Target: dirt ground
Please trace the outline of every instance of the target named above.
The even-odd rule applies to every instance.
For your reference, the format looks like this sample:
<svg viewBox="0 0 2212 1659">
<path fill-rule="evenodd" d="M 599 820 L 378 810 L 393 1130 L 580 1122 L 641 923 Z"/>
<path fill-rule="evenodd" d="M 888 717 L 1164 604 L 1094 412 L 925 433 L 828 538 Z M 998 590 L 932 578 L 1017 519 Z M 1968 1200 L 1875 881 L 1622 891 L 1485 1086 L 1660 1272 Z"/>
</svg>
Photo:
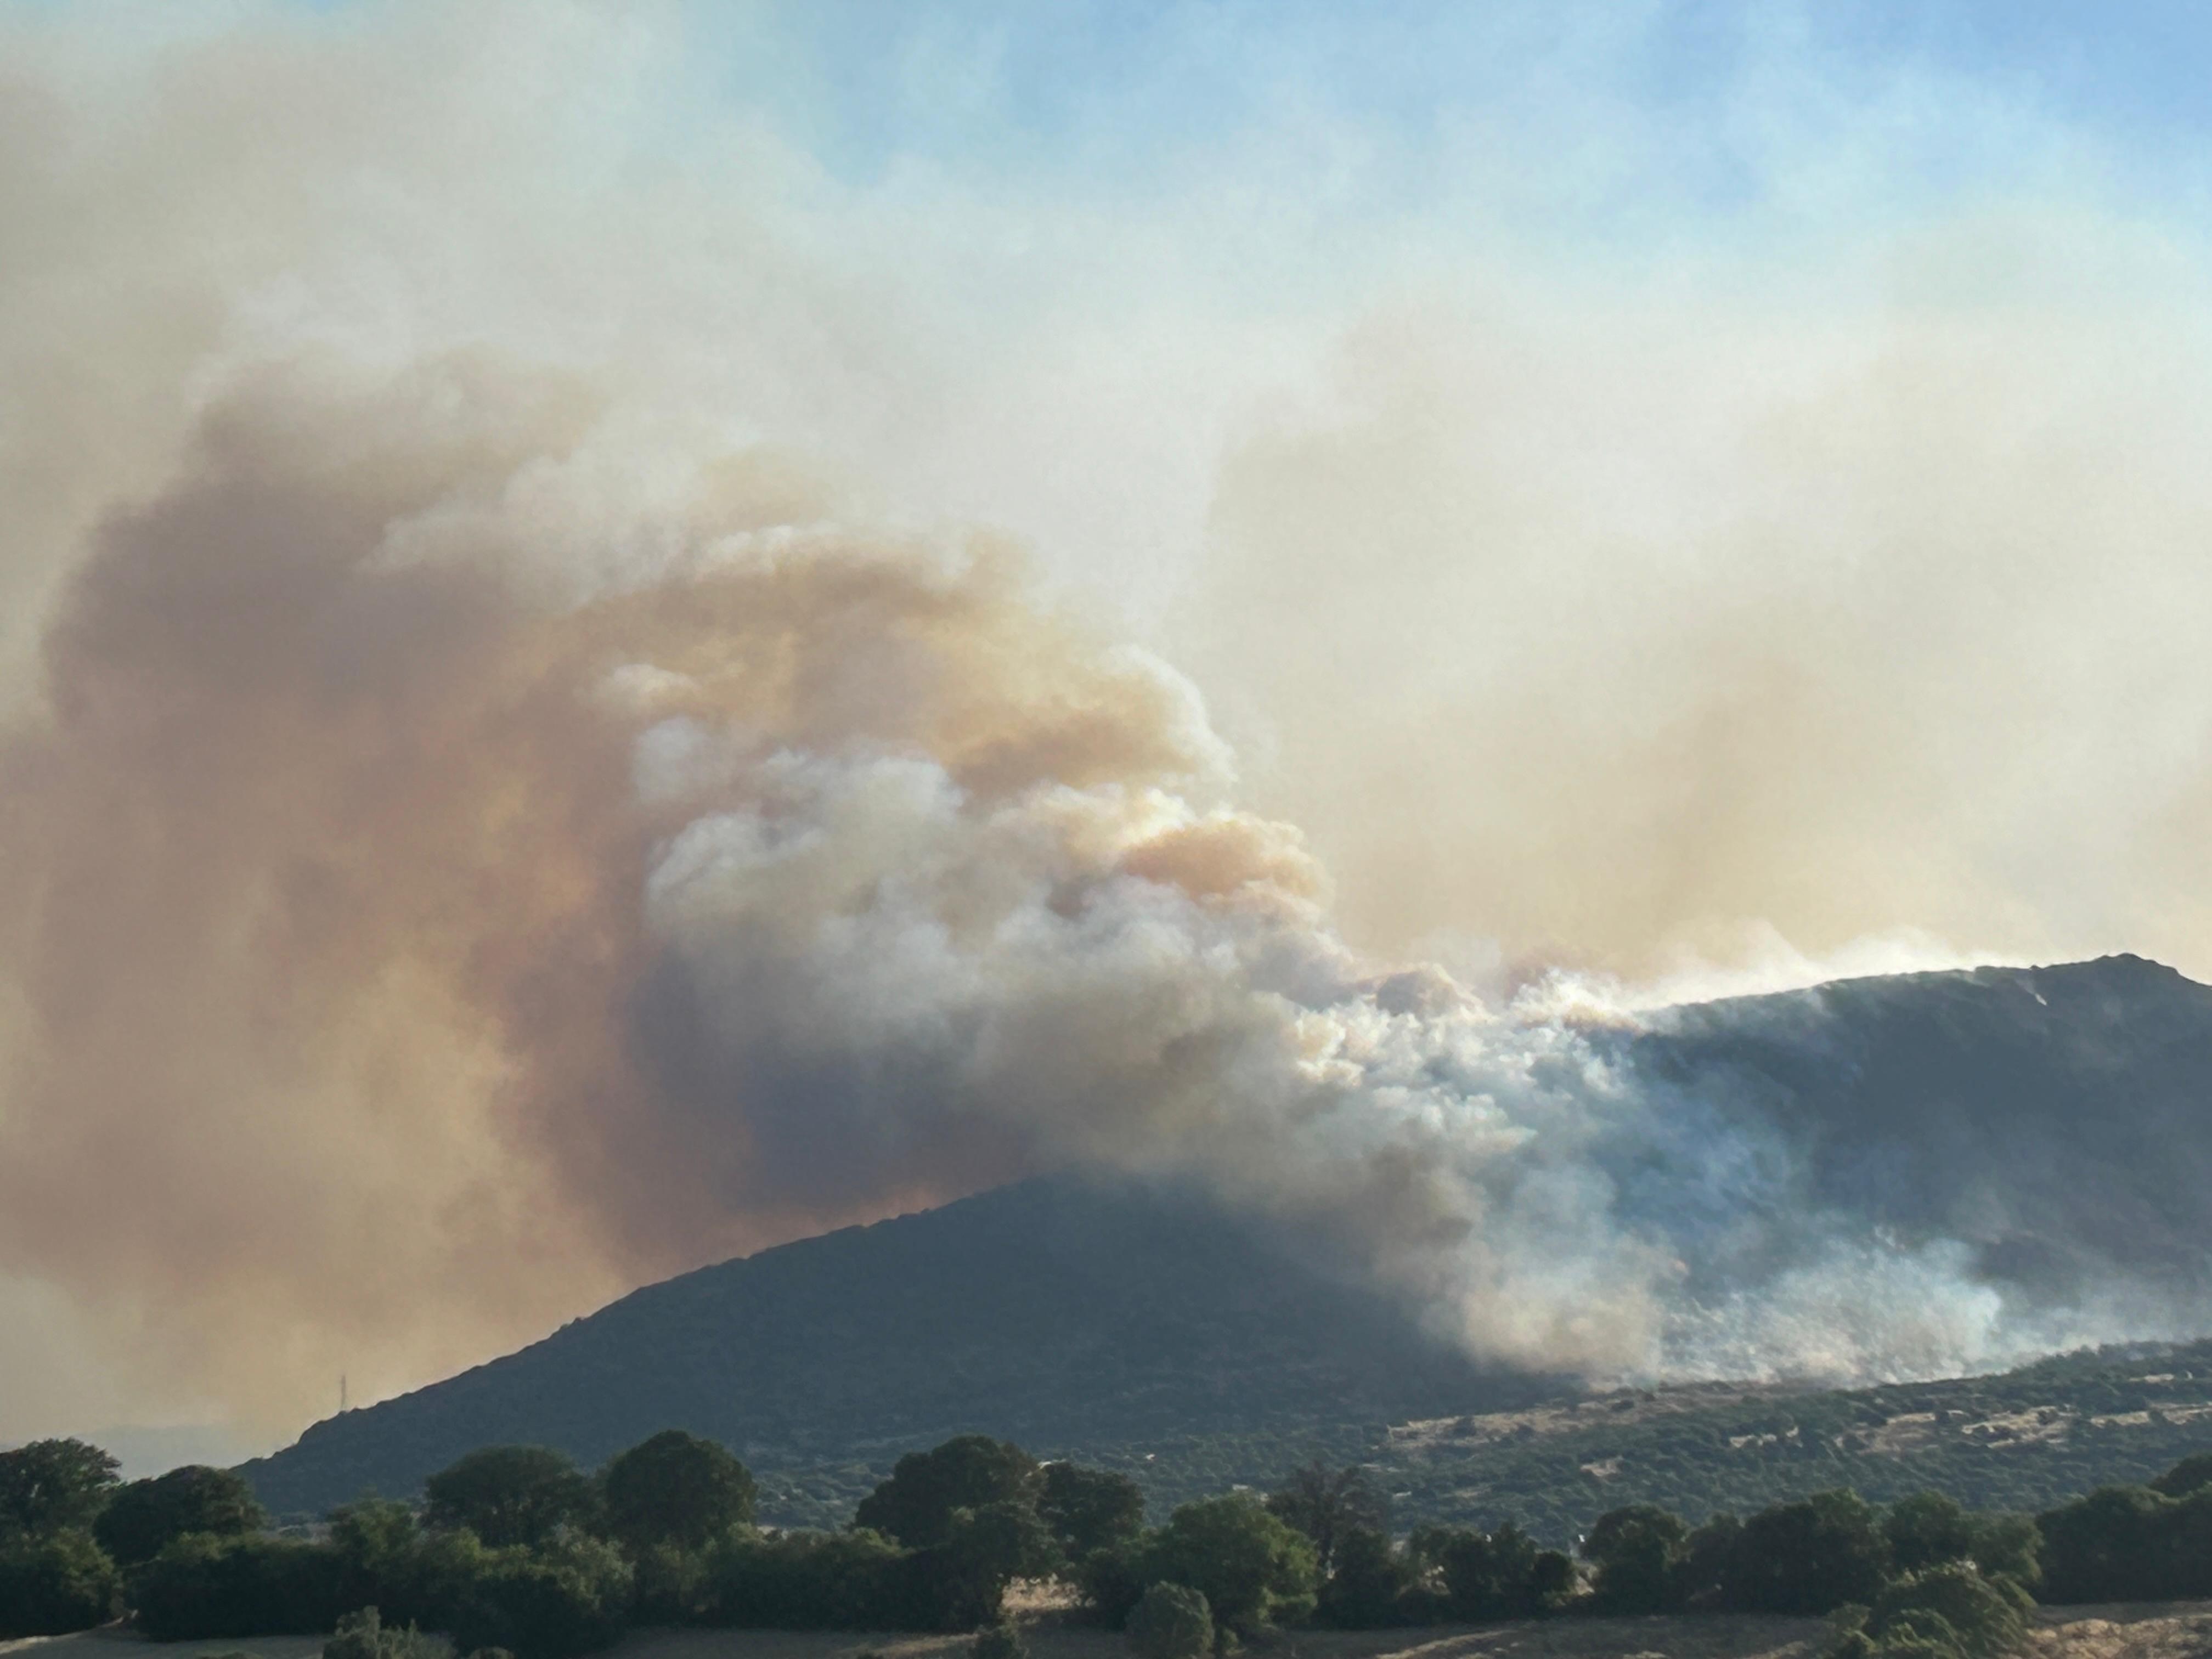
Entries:
<svg viewBox="0 0 2212 1659">
<path fill-rule="evenodd" d="M 1823 1644 L 1826 1626 L 1820 1620 L 1716 1615 L 1693 1618 L 1570 1619 L 1483 1626 L 1358 1632 L 1293 1631 L 1247 1650 L 1252 1659 L 1813 1659 Z M 2042 1613 L 2026 1659 L 2206 1659 L 2212 1655 L 2212 1601 L 2067 1608 Z M 963 1659 L 966 1637 L 814 1632 L 682 1630 L 633 1632 L 613 1652 L 612 1659 L 856 1659 L 866 1653 L 889 1659 Z M 0 1642 L 4 1659 L 188 1659 L 239 1654 L 255 1659 L 319 1659 L 322 1638 L 296 1637 L 156 1644 L 114 1628 L 70 1636 Z M 1026 1620 L 1034 1659 L 1126 1659 L 1127 1650 L 1117 1634 L 1068 1624 L 1055 1613 Z"/>
</svg>

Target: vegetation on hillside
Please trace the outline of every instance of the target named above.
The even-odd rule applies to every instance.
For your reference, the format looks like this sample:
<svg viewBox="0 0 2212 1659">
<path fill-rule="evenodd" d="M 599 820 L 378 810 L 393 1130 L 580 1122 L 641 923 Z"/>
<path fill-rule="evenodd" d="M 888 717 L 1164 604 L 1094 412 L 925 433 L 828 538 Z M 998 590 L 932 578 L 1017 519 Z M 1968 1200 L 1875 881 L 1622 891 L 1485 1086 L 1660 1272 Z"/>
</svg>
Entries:
<svg viewBox="0 0 2212 1659">
<path fill-rule="evenodd" d="M 1136 1482 L 1109 1470 L 1037 1462 L 1014 1443 L 969 1434 L 901 1457 L 840 1529 L 775 1529 L 757 1524 L 752 1474 L 726 1447 L 668 1430 L 587 1473 L 546 1447 L 483 1447 L 433 1476 L 422 1506 L 368 1498 L 337 1510 L 319 1538 L 273 1534 L 237 1474 L 198 1468 L 122 1486 L 109 1457 L 78 1442 L 42 1442 L 0 1455 L 0 1637 L 82 1629 L 126 1611 L 155 1640 L 332 1632 L 325 1659 L 435 1659 L 432 1631 L 483 1659 L 570 1659 L 608 1645 L 630 1624 L 976 1632 L 977 1659 L 1020 1659 L 1024 1644 L 1006 1616 L 1006 1592 L 1017 1579 L 1059 1578 L 1093 1620 L 1126 1631 L 1138 1659 L 1195 1659 L 1280 1626 L 1312 1623 L 1354 1629 L 1571 1616 L 1727 1612 L 1831 1616 L 1835 1636 L 1824 1659 L 1994 1659 L 2019 1647 L 2033 1602 L 2212 1596 L 2212 1454 L 2187 1455 L 2146 1486 L 2106 1486 L 2029 1515 L 1979 1510 L 1932 1491 L 1880 1505 L 1839 1486 L 1693 1522 L 1658 1504 L 1619 1505 L 1594 1517 L 1572 1556 L 1516 1526 L 1420 1523 L 1399 1534 L 1376 1468 L 1310 1462 L 1285 1472 L 1264 1497 L 1243 1490 L 1192 1498 L 1151 1528 Z"/>
</svg>

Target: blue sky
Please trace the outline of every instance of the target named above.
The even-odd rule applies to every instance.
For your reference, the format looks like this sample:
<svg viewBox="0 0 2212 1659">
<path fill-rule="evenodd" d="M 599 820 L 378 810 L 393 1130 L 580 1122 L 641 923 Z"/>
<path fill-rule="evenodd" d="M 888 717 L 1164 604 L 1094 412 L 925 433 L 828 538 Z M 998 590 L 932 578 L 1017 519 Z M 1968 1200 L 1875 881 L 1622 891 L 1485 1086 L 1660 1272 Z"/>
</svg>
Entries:
<svg viewBox="0 0 2212 1659">
<path fill-rule="evenodd" d="M 1995 103 L 2071 130 L 2154 173 L 2167 173 L 2203 131 L 2202 76 L 2212 40 L 2212 15 L 2179 5 L 2093 8 L 2048 0 L 1931 6 L 1894 0 L 1837 7 L 1681 3 L 1559 6 L 1280 3 L 1064 3 L 903 6 L 833 0 L 811 6 L 697 7 L 692 18 L 703 77 L 731 98 L 764 106 L 835 170 L 862 178 L 900 158 L 925 158 L 948 167 L 1024 170 L 1073 166 L 1125 180 L 1298 108 L 1353 123 L 1414 150 L 1456 123 L 1501 107 L 1537 121 L 1600 108 L 1635 112 L 1655 128 L 1706 130 L 1714 142 L 1698 146 L 1700 194 L 1725 200 L 1744 185 L 1743 135 L 1728 132 L 1746 91 L 1762 78 L 1796 76 L 1845 107 L 1876 105 L 1908 84 Z M 1795 114 L 1814 128 L 1838 106 L 1810 99 Z"/>
</svg>

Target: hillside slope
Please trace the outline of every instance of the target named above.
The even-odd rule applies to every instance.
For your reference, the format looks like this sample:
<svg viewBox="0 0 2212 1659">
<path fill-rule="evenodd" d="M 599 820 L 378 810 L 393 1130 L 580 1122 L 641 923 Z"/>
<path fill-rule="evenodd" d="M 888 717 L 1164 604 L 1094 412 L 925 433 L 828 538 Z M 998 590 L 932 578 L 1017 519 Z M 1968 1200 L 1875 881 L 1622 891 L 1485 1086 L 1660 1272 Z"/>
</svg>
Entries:
<svg viewBox="0 0 2212 1659">
<path fill-rule="evenodd" d="M 278 1513 L 314 1512 L 371 1488 L 403 1495 L 461 1452 L 492 1441 L 544 1441 L 592 1462 L 672 1425 L 726 1441 L 760 1470 L 771 1518 L 835 1522 L 898 1452 L 971 1428 L 1134 1469 L 1159 1500 L 1274 1474 L 1300 1455 L 1390 1457 L 1385 1425 L 1503 1413 L 1561 1395 L 1565 1381 L 1486 1372 L 1430 1340 L 1403 1310 L 1324 1273 L 1194 1195 L 1133 1187 L 1098 1188 L 1061 1176 L 1000 1189 L 935 1211 L 801 1242 L 647 1287 L 515 1354 L 400 1399 L 313 1425 L 294 1447 L 245 1468 Z M 1598 1038 L 1644 1084 L 1785 1145 L 1795 1187 L 1767 1194 L 1785 1238 L 1796 1214 L 1971 1251 L 1970 1279 L 2017 1309 L 2090 1305 L 2147 1338 L 2212 1330 L 2212 990 L 2135 957 L 2066 966 L 1894 976 L 1670 1011 L 1638 1032 Z M 1406 1466 L 1405 1489 L 1423 1512 L 1474 1514 L 1534 1477 Z M 1680 1502 L 1739 1486 L 1731 1456 L 1651 1490 Z M 1577 1486 L 1579 1462 L 1542 1477 L 1564 1483 L 1547 1515 L 1564 1526 L 1603 1493 Z M 1725 1434 L 1668 1451 L 1671 1462 L 1713 1460 Z M 2081 1340 L 2054 1313 L 2049 1347 Z M 1772 1488 L 1772 1469 L 1742 1490 Z"/>
<path fill-rule="evenodd" d="M 1717 1111 L 1779 1130 L 1804 1181 L 1792 1200 L 1805 1208 L 1840 1211 L 1909 1240 L 1941 1237 L 1969 1245 L 1982 1279 L 2035 1304 L 2074 1304 L 2124 1281 L 2149 1321 L 2179 1304 L 2184 1317 L 2160 1335 L 2212 1330 L 2212 989 L 2141 957 L 2117 956 L 2081 964 L 1871 977 L 1772 995 L 1686 1006 L 1664 1012 L 1626 1046 L 1629 1062 L 1653 1085 L 1676 1087 Z"/>
<path fill-rule="evenodd" d="M 411 1395 L 316 1424 L 291 1449 L 243 1466 L 267 1504 L 280 1514 L 319 1510 L 369 1489 L 404 1495 L 462 1452 L 494 1441 L 544 1442 L 592 1463 L 663 1427 L 679 1426 L 728 1443 L 760 1471 L 817 1470 L 809 1491 L 858 1494 L 901 1451 L 971 1429 L 1012 1437 L 1042 1453 L 1158 1442 L 1171 1437 L 1370 1425 L 1534 1399 L 1559 1383 L 1483 1372 L 1386 1301 L 1320 1273 L 1204 1203 L 1172 1192 L 1042 1178 L 939 1208 L 791 1244 L 645 1288 L 518 1352 Z M 791 1518 L 812 1516 L 820 1503 L 799 1502 Z"/>
</svg>

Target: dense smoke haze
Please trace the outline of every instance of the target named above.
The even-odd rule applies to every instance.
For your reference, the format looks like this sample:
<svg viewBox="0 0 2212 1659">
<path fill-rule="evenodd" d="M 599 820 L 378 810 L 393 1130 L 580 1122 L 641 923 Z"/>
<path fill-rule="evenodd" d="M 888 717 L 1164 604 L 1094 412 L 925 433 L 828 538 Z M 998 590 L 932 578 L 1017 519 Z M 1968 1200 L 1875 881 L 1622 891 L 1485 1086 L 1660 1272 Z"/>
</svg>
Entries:
<svg viewBox="0 0 2212 1659">
<path fill-rule="evenodd" d="M 1200 159 L 1251 218 L 1237 258 L 1215 251 L 1207 193 L 836 164 L 758 108 L 699 90 L 697 19 L 648 8 L 254 8 L 185 34 L 158 13 L 0 17 L 0 565 L 9 717 L 0 744 L 0 1299 L 18 1328 L 0 1436 L 200 1414 L 285 1432 L 325 1408 L 341 1370 L 367 1398 L 484 1358 L 652 1277 L 1066 1165 L 1197 1180 L 1301 1233 L 1486 1358 L 1603 1376 L 1929 1373 L 1990 1364 L 2067 1341 L 2188 1328 L 2197 1306 L 2115 1302 L 2107 1285 L 2008 1304 L 1955 1240 L 1885 1235 L 1847 1204 L 1805 1212 L 1791 1146 L 1726 1103 L 1638 1077 L 1620 1035 L 1668 997 L 1899 966 L 2141 951 L 2203 973 L 2212 703 L 2202 264 L 2157 228 L 2011 188 L 1871 224 L 1849 173 L 1802 174 L 1814 134 L 1770 134 L 1758 156 L 1845 246 L 1625 257 L 1610 279 L 1531 232 L 1512 172 L 1471 137 L 1466 258 L 1345 206 L 1356 131 L 1284 99 Z M 2020 164 L 2070 176 L 2024 112 L 1969 104 L 1957 119 L 2039 137 Z M 1772 62 L 1739 93 L 1759 108 L 1798 72 Z"/>
</svg>

